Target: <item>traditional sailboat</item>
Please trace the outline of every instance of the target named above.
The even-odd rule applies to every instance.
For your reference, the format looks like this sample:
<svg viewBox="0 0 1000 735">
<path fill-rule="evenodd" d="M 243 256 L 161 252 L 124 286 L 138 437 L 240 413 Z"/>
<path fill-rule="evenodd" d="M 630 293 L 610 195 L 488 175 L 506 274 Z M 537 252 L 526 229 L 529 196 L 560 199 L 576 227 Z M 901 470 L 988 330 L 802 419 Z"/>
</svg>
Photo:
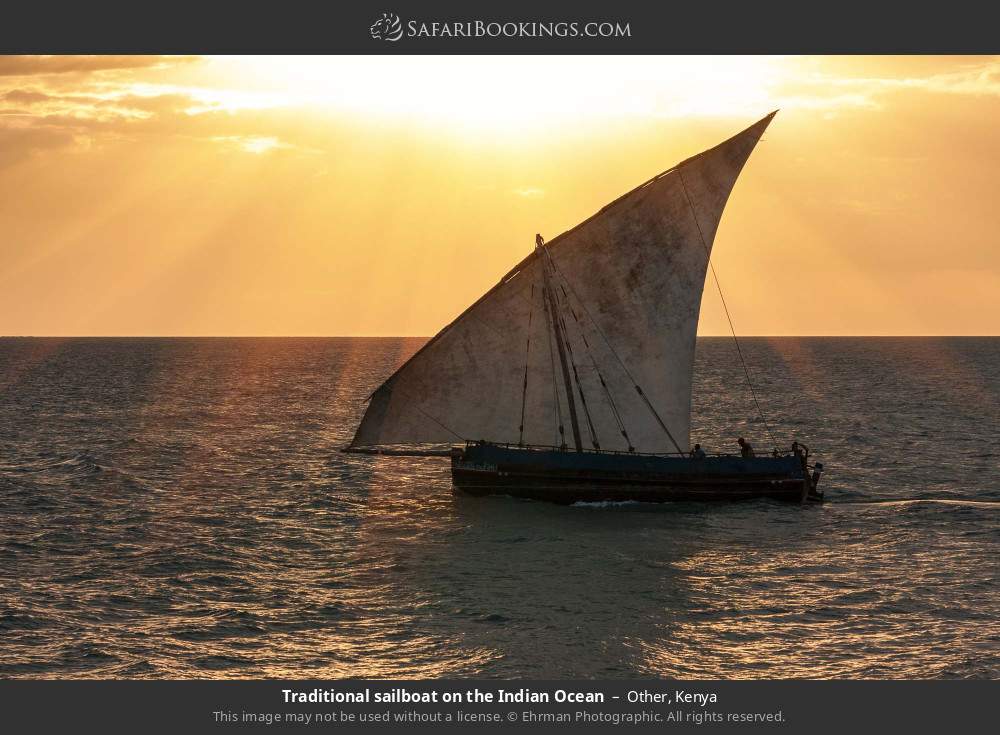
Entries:
<svg viewBox="0 0 1000 735">
<path fill-rule="evenodd" d="M 764 497 L 799 501 L 822 498 L 817 489 L 822 464 L 809 464 L 809 451 L 802 443 L 761 456 L 711 455 L 689 450 L 692 379 L 700 305 L 717 226 L 738 175 L 775 113 L 770 114 L 739 134 L 664 171 L 614 201 L 572 229 L 546 242 L 539 234 L 533 251 L 398 369 L 373 394 L 348 451 L 384 454 L 450 455 L 454 487 L 473 494 L 503 494 L 558 502 L 712 500 Z"/>
</svg>

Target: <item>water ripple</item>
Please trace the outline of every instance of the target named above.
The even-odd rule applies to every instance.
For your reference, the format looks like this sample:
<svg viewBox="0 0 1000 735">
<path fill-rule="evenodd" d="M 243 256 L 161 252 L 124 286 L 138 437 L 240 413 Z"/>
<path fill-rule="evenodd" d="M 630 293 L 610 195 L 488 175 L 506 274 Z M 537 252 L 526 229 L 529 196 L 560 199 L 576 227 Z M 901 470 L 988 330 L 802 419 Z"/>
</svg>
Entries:
<svg viewBox="0 0 1000 735">
<path fill-rule="evenodd" d="M 830 502 L 820 506 L 789 506 L 766 501 L 728 505 L 583 504 L 561 507 L 506 498 L 475 499 L 452 494 L 446 461 L 341 454 L 374 387 L 422 343 L 418 340 L 176 340 L 0 340 L 0 603 L 1 675 L 28 678 L 474 677 L 995 678 L 1000 674 L 1000 570 L 996 563 L 1000 531 L 1000 340 L 757 339 L 745 344 L 765 410 L 781 441 L 803 440 L 828 467 L 823 480 Z M 699 341 L 692 437 L 710 449 L 728 449 L 741 433 L 764 447 L 760 424 L 727 340 Z"/>
</svg>

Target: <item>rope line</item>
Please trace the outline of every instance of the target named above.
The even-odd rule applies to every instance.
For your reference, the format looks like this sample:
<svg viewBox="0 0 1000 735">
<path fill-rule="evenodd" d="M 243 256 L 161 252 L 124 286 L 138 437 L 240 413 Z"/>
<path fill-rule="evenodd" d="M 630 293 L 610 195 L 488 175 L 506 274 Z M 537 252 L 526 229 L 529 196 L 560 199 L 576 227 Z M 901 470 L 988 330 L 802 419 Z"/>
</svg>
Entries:
<svg viewBox="0 0 1000 735">
<path fill-rule="evenodd" d="M 596 431 L 589 408 L 574 356 L 573 351 L 568 338 L 568 331 L 564 317 L 560 313 L 559 318 L 564 332 L 567 336 L 566 343 L 567 351 L 573 371 L 573 375 L 585 414 L 592 444 L 595 449 L 600 449 L 600 445 Z"/>
<path fill-rule="evenodd" d="M 600 445 L 578 370 L 572 347 L 569 338 L 569 332 L 564 315 L 565 307 L 559 295 L 559 289 L 553 289 L 553 303 L 556 308 L 555 318 L 559 320 L 560 325 L 565 336 L 565 344 L 578 394 L 579 394 L 586 419 L 592 445 L 596 449 L 600 449 Z M 546 261 L 551 267 L 551 259 L 547 257 Z M 550 266 L 550 275 L 554 275 Z"/>
<path fill-rule="evenodd" d="M 543 305 L 543 310 L 546 319 L 551 375 L 551 382 L 553 393 L 553 400 L 555 408 L 555 414 L 557 433 L 557 443 L 560 447 L 565 445 L 565 434 L 561 411 L 561 406 L 558 394 L 558 386 L 556 374 L 553 338 L 554 331 L 549 310 Z M 545 298 L 545 289 L 543 285 L 543 301 Z"/>
<path fill-rule="evenodd" d="M 665 433 L 679 454 L 685 454 L 654 407 L 647 398 L 621 358 L 615 350 L 587 306 L 585 301 L 579 297 L 571 282 L 562 274 L 554 260 L 549 257 L 556 273 L 560 275 L 588 317 L 610 352 L 615 358 L 625 374 L 628 378 L 659 426 Z"/>
<path fill-rule="evenodd" d="M 418 407 L 418 410 L 431 420 L 436 423 L 442 428 L 463 442 L 467 441 L 467 439 L 451 429 L 446 425 L 440 421 Z"/>
<path fill-rule="evenodd" d="M 519 429 L 519 446 L 523 446 L 524 422 L 526 402 L 526 396 L 528 384 L 528 369 L 531 341 L 531 331 L 533 318 L 534 296 L 534 284 L 531 284 L 529 297 L 530 301 L 527 329 L 524 372 L 523 376 L 522 399 Z"/>
<path fill-rule="evenodd" d="M 708 247 L 699 221 L 684 180 L 682 171 L 678 169 L 677 173 L 679 177 L 683 191 L 708 259 L 708 263 L 724 309 L 734 342 L 755 406 L 774 448 L 778 446 L 758 399 L 749 368 L 745 360 L 723 292 L 721 284 L 711 259 L 711 252 Z"/>
<path fill-rule="evenodd" d="M 625 440 L 629 452 L 634 452 L 634 448 L 628 435 L 627 428 L 614 400 L 611 392 L 597 363 L 594 352 L 584 331 L 582 322 L 570 302 L 570 297 L 566 290 L 565 285 L 560 285 L 567 302 L 567 308 L 574 321 L 577 333 L 584 346 L 592 367 L 601 385 L 603 392 L 613 416 L 620 434 Z"/>
</svg>

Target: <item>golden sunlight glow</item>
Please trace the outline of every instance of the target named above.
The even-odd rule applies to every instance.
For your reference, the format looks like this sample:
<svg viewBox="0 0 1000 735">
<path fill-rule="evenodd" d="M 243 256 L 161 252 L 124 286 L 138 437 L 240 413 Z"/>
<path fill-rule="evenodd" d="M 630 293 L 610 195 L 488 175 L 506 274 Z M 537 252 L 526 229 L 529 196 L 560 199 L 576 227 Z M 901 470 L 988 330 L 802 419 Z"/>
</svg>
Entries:
<svg viewBox="0 0 1000 735">
<path fill-rule="evenodd" d="M 236 57 L 213 59 L 214 73 L 237 84 L 240 79 L 251 79 L 275 97 L 260 96 L 261 104 L 273 99 L 366 115 L 402 117 L 415 122 L 487 129 L 507 135 L 528 129 L 552 128 L 630 116 L 753 115 L 773 104 L 769 88 L 779 76 L 780 60 L 761 57 L 632 57 L 582 56 L 546 57 L 543 64 L 537 57 L 523 56 L 466 58 L 446 56 L 421 56 L 405 59 L 377 57 Z"/>
<path fill-rule="evenodd" d="M 436 332 L 532 249 L 536 231 L 553 237 L 660 170 L 739 131 L 773 109 L 781 110 L 736 185 L 718 233 L 713 256 L 740 334 L 997 334 L 1000 311 L 1000 211 L 994 201 L 1000 157 L 1000 59 L 989 57 L 805 57 L 368 56 L 362 57 L 114 57 L 0 57 L 0 334 L 271 334 L 428 335 Z M 702 309 L 701 334 L 729 332 L 718 298 L 710 286 Z"/>
</svg>

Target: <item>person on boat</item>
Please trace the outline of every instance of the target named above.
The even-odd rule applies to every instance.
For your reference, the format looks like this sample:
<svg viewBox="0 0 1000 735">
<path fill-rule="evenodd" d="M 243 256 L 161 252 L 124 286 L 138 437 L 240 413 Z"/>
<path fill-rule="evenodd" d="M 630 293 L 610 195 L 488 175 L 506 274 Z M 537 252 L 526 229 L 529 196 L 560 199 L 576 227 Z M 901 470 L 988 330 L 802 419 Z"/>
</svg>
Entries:
<svg viewBox="0 0 1000 735">
<path fill-rule="evenodd" d="M 741 456 L 744 458 L 751 458 L 755 457 L 755 453 L 751 444 L 742 437 L 738 437 L 738 443 L 741 448 Z"/>
<path fill-rule="evenodd" d="M 706 454 L 699 444 L 696 443 L 693 448 L 689 454 L 690 457 L 694 459 L 702 459 L 706 458 Z"/>
</svg>

